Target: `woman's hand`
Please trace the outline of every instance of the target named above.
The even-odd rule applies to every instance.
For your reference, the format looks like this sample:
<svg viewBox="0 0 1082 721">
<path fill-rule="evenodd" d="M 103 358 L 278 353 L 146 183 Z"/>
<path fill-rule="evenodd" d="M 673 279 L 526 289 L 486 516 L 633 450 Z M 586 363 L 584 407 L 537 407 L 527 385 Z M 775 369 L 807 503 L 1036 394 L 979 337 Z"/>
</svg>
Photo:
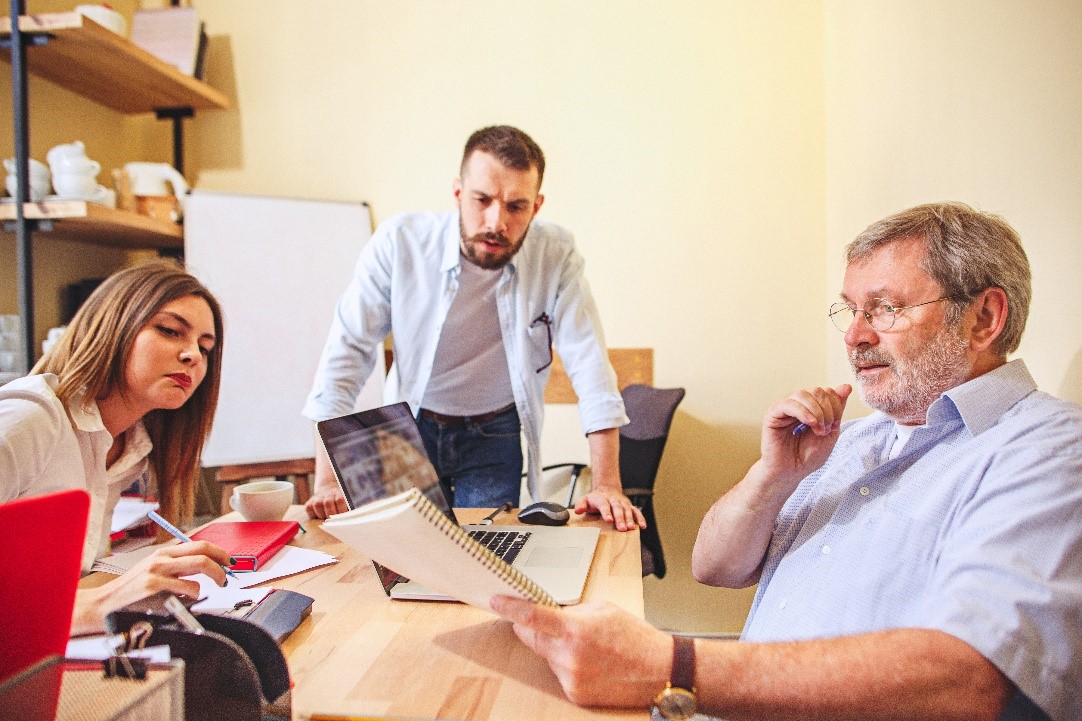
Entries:
<svg viewBox="0 0 1082 721">
<path fill-rule="evenodd" d="M 230 555 L 218 546 L 205 541 L 196 541 L 161 548 L 143 559 L 129 571 L 98 588 L 80 590 L 77 595 L 71 631 L 72 635 L 104 632 L 104 617 L 111 612 L 160 591 L 197 598 L 199 594 L 199 583 L 181 577 L 202 573 L 224 587 L 227 579 L 223 566 L 229 565 Z"/>
</svg>

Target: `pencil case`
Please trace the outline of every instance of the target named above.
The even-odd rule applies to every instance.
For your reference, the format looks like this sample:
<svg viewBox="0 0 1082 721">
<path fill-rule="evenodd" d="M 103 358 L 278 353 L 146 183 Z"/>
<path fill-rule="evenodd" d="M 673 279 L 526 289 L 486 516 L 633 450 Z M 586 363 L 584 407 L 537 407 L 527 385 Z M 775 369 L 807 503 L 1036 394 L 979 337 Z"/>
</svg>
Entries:
<svg viewBox="0 0 1082 721">
<path fill-rule="evenodd" d="M 185 716 L 186 721 L 210 721 L 220 719 L 240 721 L 263 721 L 290 716 L 289 675 L 285 659 L 275 639 L 264 628 L 243 619 L 200 613 L 192 614 L 204 630 L 200 632 L 186 629 L 163 605 L 172 594 L 160 592 L 109 614 L 105 618 L 107 631 L 124 636 L 126 650 L 163 645 L 169 646 L 171 658 L 185 660 Z"/>
</svg>

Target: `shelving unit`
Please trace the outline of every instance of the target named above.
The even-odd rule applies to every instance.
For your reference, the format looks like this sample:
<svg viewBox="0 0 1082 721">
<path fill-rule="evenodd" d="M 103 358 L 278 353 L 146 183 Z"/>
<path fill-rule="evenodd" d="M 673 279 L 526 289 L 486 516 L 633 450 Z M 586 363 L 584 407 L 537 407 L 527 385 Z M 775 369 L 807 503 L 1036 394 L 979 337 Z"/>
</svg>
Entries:
<svg viewBox="0 0 1082 721">
<path fill-rule="evenodd" d="M 174 119 L 174 158 L 180 158 L 180 122 L 198 110 L 228 108 L 228 97 L 202 81 L 186 75 L 127 40 L 76 12 L 25 15 L 22 0 L 12 0 L 12 15 L 20 15 L 16 34 L 10 16 L 0 18 L 0 40 L 7 40 L 12 52 L 2 54 L 13 70 L 16 158 L 25 164 L 29 146 L 29 132 L 26 123 L 25 74 L 39 76 L 106 107 L 127 114 L 155 113 L 158 117 Z M 21 203 L 21 212 L 16 202 L 0 203 L 0 216 L 5 232 L 18 234 L 20 306 L 28 363 L 33 363 L 34 348 L 31 232 L 48 230 L 54 237 L 94 245 L 138 249 L 183 249 L 183 229 L 178 225 L 84 201 L 48 200 Z M 28 198 L 22 184 L 16 197 Z"/>
<path fill-rule="evenodd" d="M 183 249 L 183 228 L 176 223 L 161 221 L 126 211 L 114 209 L 93 202 L 74 200 L 46 200 L 41 202 L 30 202 L 23 205 L 24 217 L 28 220 L 54 220 L 51 236 L 60 239 L 108 247 L 131 249 Z M 16 221 L 14 202 L 0 203 L 0 221 Z"/>
</svg>

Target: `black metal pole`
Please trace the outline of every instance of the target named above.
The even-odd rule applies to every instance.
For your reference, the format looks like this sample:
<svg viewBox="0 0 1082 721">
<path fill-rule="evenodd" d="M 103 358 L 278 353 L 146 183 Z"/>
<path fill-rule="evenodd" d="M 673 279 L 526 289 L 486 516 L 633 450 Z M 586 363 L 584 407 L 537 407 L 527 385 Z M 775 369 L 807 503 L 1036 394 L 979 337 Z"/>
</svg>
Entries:
<svg viewBox="0 0 1082 721">
<path fill-rule="evenodd" d="M 16 369 L 21 373 L 26 373 L 33 365 L 36 357 L 35 348 L 33 288 L 33 253 L 31 229 L 25 217 L 23 204 L 29 201 L 30 197 L 28 160 L 29 156 L 29 134 L 26 47 L 19 20 L 24 13 L 25 0 L 10 0 L 11 31 L 11 51 L 14 137 L 17 185 L 16 208 L 16 233 L 17 271 L 19 288 L 18 307 L 23 326 L 23 367 Z"/>
</svg>

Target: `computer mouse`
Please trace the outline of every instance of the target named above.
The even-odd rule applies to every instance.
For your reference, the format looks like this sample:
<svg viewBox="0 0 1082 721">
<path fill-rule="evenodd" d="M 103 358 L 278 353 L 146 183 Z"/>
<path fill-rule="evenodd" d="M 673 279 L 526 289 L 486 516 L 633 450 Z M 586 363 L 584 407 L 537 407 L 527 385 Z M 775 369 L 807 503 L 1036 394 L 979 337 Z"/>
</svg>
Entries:
<svg viewBox="0 0 1082 721">
<path fill-rule="evenodd" d="M 568 509 L 555 502 L 536 502 L 521 509 L 518 513 L 518 520 L 522 523 L 534 525 L 559 526 L 566 524 L 571 516 Z"/>
</svg>

